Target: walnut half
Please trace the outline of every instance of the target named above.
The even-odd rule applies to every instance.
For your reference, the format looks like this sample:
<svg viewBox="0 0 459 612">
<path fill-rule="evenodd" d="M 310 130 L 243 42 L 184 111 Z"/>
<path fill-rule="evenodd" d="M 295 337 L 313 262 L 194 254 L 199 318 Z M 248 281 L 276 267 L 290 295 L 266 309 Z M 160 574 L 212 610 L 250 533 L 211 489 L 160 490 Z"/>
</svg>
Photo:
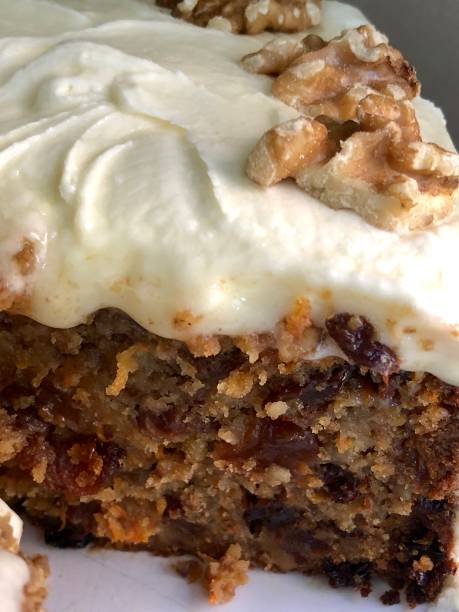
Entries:
<svg viewBox="0 0 459 612">
<path fill-rule="evenodd" d="M 443 219 L 453 211 L 455 198 L 459 193 L 459 155 L 446 151 L 437 145 L 421 142 L 419 128 L 412 105 L 407 101 L 396 101 L 379 94 L 371 94 L 356 108 L 357 122 L 338 123 L 325 117 L 295 119 L 275 127 L 263 136 L 249 157 L 247 168 L 248 177 L 265 187 L 289 177 L 294 178 L 301 188 L 336 209 L 352 209 L 370 223 L 382 229 L 403 232 L 426 227 Z"/>
<path fill-rule="evenodd" d="M 171 9 L 174 16 L 185 20 L 201 27 L 210 27 L 235 33 L 257 34 L 267 30 L 282 32 L 299 32 L 320 23 L 321 13 L 321 0 L 180 0 L 157 0 L 158 5 L 165 8 Z"/>
</svg>

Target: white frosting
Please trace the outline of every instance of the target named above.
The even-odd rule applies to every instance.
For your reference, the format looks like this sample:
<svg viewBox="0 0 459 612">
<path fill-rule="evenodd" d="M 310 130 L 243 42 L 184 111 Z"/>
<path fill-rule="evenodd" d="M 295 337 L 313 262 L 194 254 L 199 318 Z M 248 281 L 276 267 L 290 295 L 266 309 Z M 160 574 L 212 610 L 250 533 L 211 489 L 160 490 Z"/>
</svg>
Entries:
<svg viewBox="0 0 459 612">
<path fill-rule="evenodd" d="M 7 505 L 4 501 L 0 499 L 0 517 L 8 517 L 14 540 L 8 550 L 0 549 L 0 608 L 2 612 L 22 612 L 24 601 L 24 589 L 30 578 L 30 572 L 27 563 L 17 554 L 22 533 L 22 521 Z"/>
<path fill-rule="evenodd" d="M 271 79 L 247 73 L 238 65 L 242 55 L 257 50 L 273 35 L 241 36 L 187 24 L 143 1 L 123 0 L 0 0 L 0 274 L 11 289 L 21 292 L 24 282 L 7 261 L 20 248 L 25 235 L 35 242 L 39 265 L 29 284 L 31 300 L 27 315 L 51 326 L 66 327 L 82 322 L 87 314 L 107 305 L 125 310 L 149 330 L 167 337 L 185 338 L 187 334 L 240 334 L 271 329 L 301 295 L 311 300 L 314 322 L 319 325 L 332 313 L 346 311 L 364 315 L 377 327 L 380 338 L 399 352 L 402 368 L 428 371 L 459 385 L 459 284 L 456 279 L 459 250 L 459 216 L 456 212 L 443 226 L 402 236 L 373 228 L 352 212 L 332 210 L 288 182 L 265 190 L 250 181 L 243 170 L 248 155 L 263 132 L 298 113 L 270 95 Z M 360 11 L 336 2 L 325 2 L 323 25 L 314 31 L 328 38 L 365 21 Z M 425 137 L 452 148 L 441 112 L 427 101 L 416 101 Z M 173 326 L 175 313 L 186 310 L 198 318 L 188 333 Z"/>
<path fill-rule="evenodd" d="M 9 551 L 4 550 L 0 550 L 0 599 L 2 612 L 22 612 L 24 601 L 24 588 L 28 582 L 30 577 L 29 569 L 25 561 L 20 557 Z"/>
</svg>

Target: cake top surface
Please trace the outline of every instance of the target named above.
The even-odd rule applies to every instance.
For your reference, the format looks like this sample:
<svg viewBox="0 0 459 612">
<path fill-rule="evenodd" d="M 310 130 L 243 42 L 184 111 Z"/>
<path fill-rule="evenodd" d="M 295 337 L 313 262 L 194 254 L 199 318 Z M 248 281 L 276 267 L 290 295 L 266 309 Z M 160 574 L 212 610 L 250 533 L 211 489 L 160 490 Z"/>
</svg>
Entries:
<svg viewBox="0 0 459 612">
<path fill-rule="evenodd" d="M 310 301 L 313 322 L 319 326 L 333 313 L 348 312 L 364 316 L 374 325 L 381 340 L 396 351 L 404 369 L 428 371 L 451 383 L 459 384 L 459 374 L 453 362 L 459 354 L 459 289 L 456 280 L 459 231 L 458 209 L 440 225 L 402 235 L 378 229 L 352 211 L 332 210 L 288 180 L 265 190 L 246 176 L 246 160 L 261 136 L 279 123 L 298 117 L 299 113 L 271 94 L 271 78 L 245 71 L 240 60 L 280 34 L 238 35 L 186 23 L 147 2 L 128 0 L 31 0 L 0 1 L 0 179 L 2 183 L 0 210 L 1 287 L 3 303 L 50 326 L 74 326 L 100 307 L 119 307 L 156 334 L 181 339 L 198 334 L 244 334 L 271 330 L 300 297 Z M 324 2 L 322 24 L 311 31 L 327 39 L 367 22 L 359 11 L 340 2 Z M 441 111 L 418 97 L 414 102 L 424 140 L 453 150 Z"/>
</svg>

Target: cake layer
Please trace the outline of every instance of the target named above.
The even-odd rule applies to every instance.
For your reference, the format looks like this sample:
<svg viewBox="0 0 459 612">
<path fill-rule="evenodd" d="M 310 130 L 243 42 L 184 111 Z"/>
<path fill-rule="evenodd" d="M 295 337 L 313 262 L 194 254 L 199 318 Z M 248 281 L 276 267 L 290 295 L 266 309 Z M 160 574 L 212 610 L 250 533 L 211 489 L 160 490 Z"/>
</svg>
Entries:
<svg viewBox="0 0 459 612">
<path fill-rule="evenodd" d="M 6 446 L 0 464 L 0 490 L 11 499 L 22 500 L 24 510 L 45 526 L 48 543 L 63 547 L 82 546 L 95 539 L 115 546 L 148 548 L 160 554 L 192 553 L 206 562 L 229 555 L 240 570 L 249 562 L 270 569 L 327 575 L 334 586 L 353 586 L 368 595 L 372 573 L 387 579 L 393 589 L 385 597 L 386 604 L 397 599 L 399 590 L 406 587 L 410 604 L 433 600 L 456 565 L 453 555 L 456 481 L 459 456 L 457 390 L 428 374 L 401 372 L 387 378 L 339 359 L 327 359 L 284 365 L 272 338 L 248 339 L 238 347 L 231 338 L 221 338 L 221 353 L 211 358 L 194 357 L 183 343 L 150 334 L 119 311 L 100 311 L 89 324 L 68 330 L 53 330 L 19 316 L 0 315 L 0 376 L 2 400 L 0 442 Z"/>
<path fill-rule="evenodd" d="M 328 316 L 341 311 L 362 314 L 376 327 L 381 340 L 395 350 L 405 371 L 429 371 L 447 382 L 459 384 L 459 295 L 456 278 L 459 220 L 456 213 L 440 226 L 402 236 L 376 229 L 351 212 L 331 210 L 289 182 L 265 190 L 247 179 L 244 168 L 248 155 L 262 134 L 277 124 L 298 114 L 270 94 L 270 78 L 247 73 L 240 64 L 241 57 L 257 50 L 274 35 L 247 36 L 200 28 L 175 19 L 148 3 L 131 0 L 41 1 L 39 16 L 34 2 L 0 0 L 0 33 L 1 38 L 0 91 L 0 238 L 2 303 L 54 327 L 66 327 L 82 322 L 87 315 L 105 306 L 119 307 L 155 334 L 177 339 L 214 334 L 237 335 L 271 330 L 300 297 L 310 301 L 313 323 L 320 327 Z M 359 11 L 337 2 L 324 2 L 323 25 L 313 30 L 326 39 L 366 21 Z M 415 103 L 425 140 L 452 147 L 441 112 L 428 102 L 418 99 Z"/>
</svg>

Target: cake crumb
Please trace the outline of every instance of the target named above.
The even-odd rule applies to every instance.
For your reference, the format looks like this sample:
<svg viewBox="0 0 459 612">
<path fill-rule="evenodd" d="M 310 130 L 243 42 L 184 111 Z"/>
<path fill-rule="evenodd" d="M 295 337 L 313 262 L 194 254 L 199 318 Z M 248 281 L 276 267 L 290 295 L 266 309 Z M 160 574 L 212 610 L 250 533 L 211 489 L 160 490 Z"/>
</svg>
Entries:
<svg viewBox="0 0 459 612">
<path fill-rule="evenodd" d="M 31 474 L 33 479 L 35 483 L 41 484 L 45 481 L 46 473 L 48 465 L 48 458 L 44 455 L 37 464 L 35 464 L 31 470 Z"/>
<path fill-rule="evenodd" d="M 148 350 L 147 346 L 141 343 L 136 343 L 127 349 L 117 354 L 116 358 L 117 364 L 117 370 L 115 378 L 111 384 L 107 386 L 105 391 L 107 395 L 118 396 L 125 387 L 130 374 L 135 372 L 139 366 L 136 356 L 139 353 L 145 352 Z"/>
<path fill-rule="evenodd" d="M 14 419 L 4 410 L 0 408 L 0 428 L 2 432 L 2 436 L 0 442 L 0 463 L 4 463 L 8 461 L 18 453 L 26 445 L 26 437 L 23 432 L 17 431 L 14 427 Z"/>
<path fill-rule="evenodd" d="M 228 428 L 222 427 L 218 430 L 217 434 L 219 438 L 220 438 L 229 444 L 235 445 L 239 442 L 239 438 L 235 433 L 234 431 Z"/>
<path fill-rule="evenodd" d="M 249 567 L 249 562 L 241 559 L 242 550 L 239 544 L 231 544 L 222 558 L 218 560 L 210 560 L 207 566 L 204 580 L 208 595 L 208 600 L 210 604 L 215 605 L 229 602 L 234 597 L 236 588 L 247 583 L 248 579 L 247 574 Z"/>
<path fill-rule="evenodd" d="M 370 468 L 375 477 L 379 480 L 384 480 L 389 478 L 395 474 L 395 468 L 393 464 L 388 462 L 380 462 L 375 464 Z"/>
<path fill-rule="evenodd" d="M 209 357 L 218 355 L 221 349 L 219 339 L 215 336 L 208 336 L 198 335 L 186 340 L 186 344 L 189 350 L 193 356 L 198 357 Z"/>
<path fill-rule="evenodd" d="M 289 407 L 287 403 L 283 401 L 277 401 L 275 402 L 268 402 L 265 406 L 265 411 L 268 416 L 273 420 L 275 420 L 286 413 Z"/>
<path fill-rule="evenodd" d="M 422 556 L 421 556 L 419 560 L 413 562 L 413 568 L 415 571 L 419 571 L 426 572 L 431 571 L 434 567 L 434 565 L 432 561 L 428 556 L 424 555 Z"/>
<path fill-rule="evenodd" d="M 264 386 L 266 383 L 268 379 L 268 375 L 266 370 L 262 369 L 264 370 L 259 371 L 258 376 L 258 382 L 260 386 Z"/>
<path fill-rule="evenodd" d="M 272 487 L 275 487 L 282 484 L 286 484 L 290 482 L 291 478 L 291 473 L 289 469 L 276 464 L 271 464 L 265 471 L 265 480 L 268 485 Z"/>
</svg>

